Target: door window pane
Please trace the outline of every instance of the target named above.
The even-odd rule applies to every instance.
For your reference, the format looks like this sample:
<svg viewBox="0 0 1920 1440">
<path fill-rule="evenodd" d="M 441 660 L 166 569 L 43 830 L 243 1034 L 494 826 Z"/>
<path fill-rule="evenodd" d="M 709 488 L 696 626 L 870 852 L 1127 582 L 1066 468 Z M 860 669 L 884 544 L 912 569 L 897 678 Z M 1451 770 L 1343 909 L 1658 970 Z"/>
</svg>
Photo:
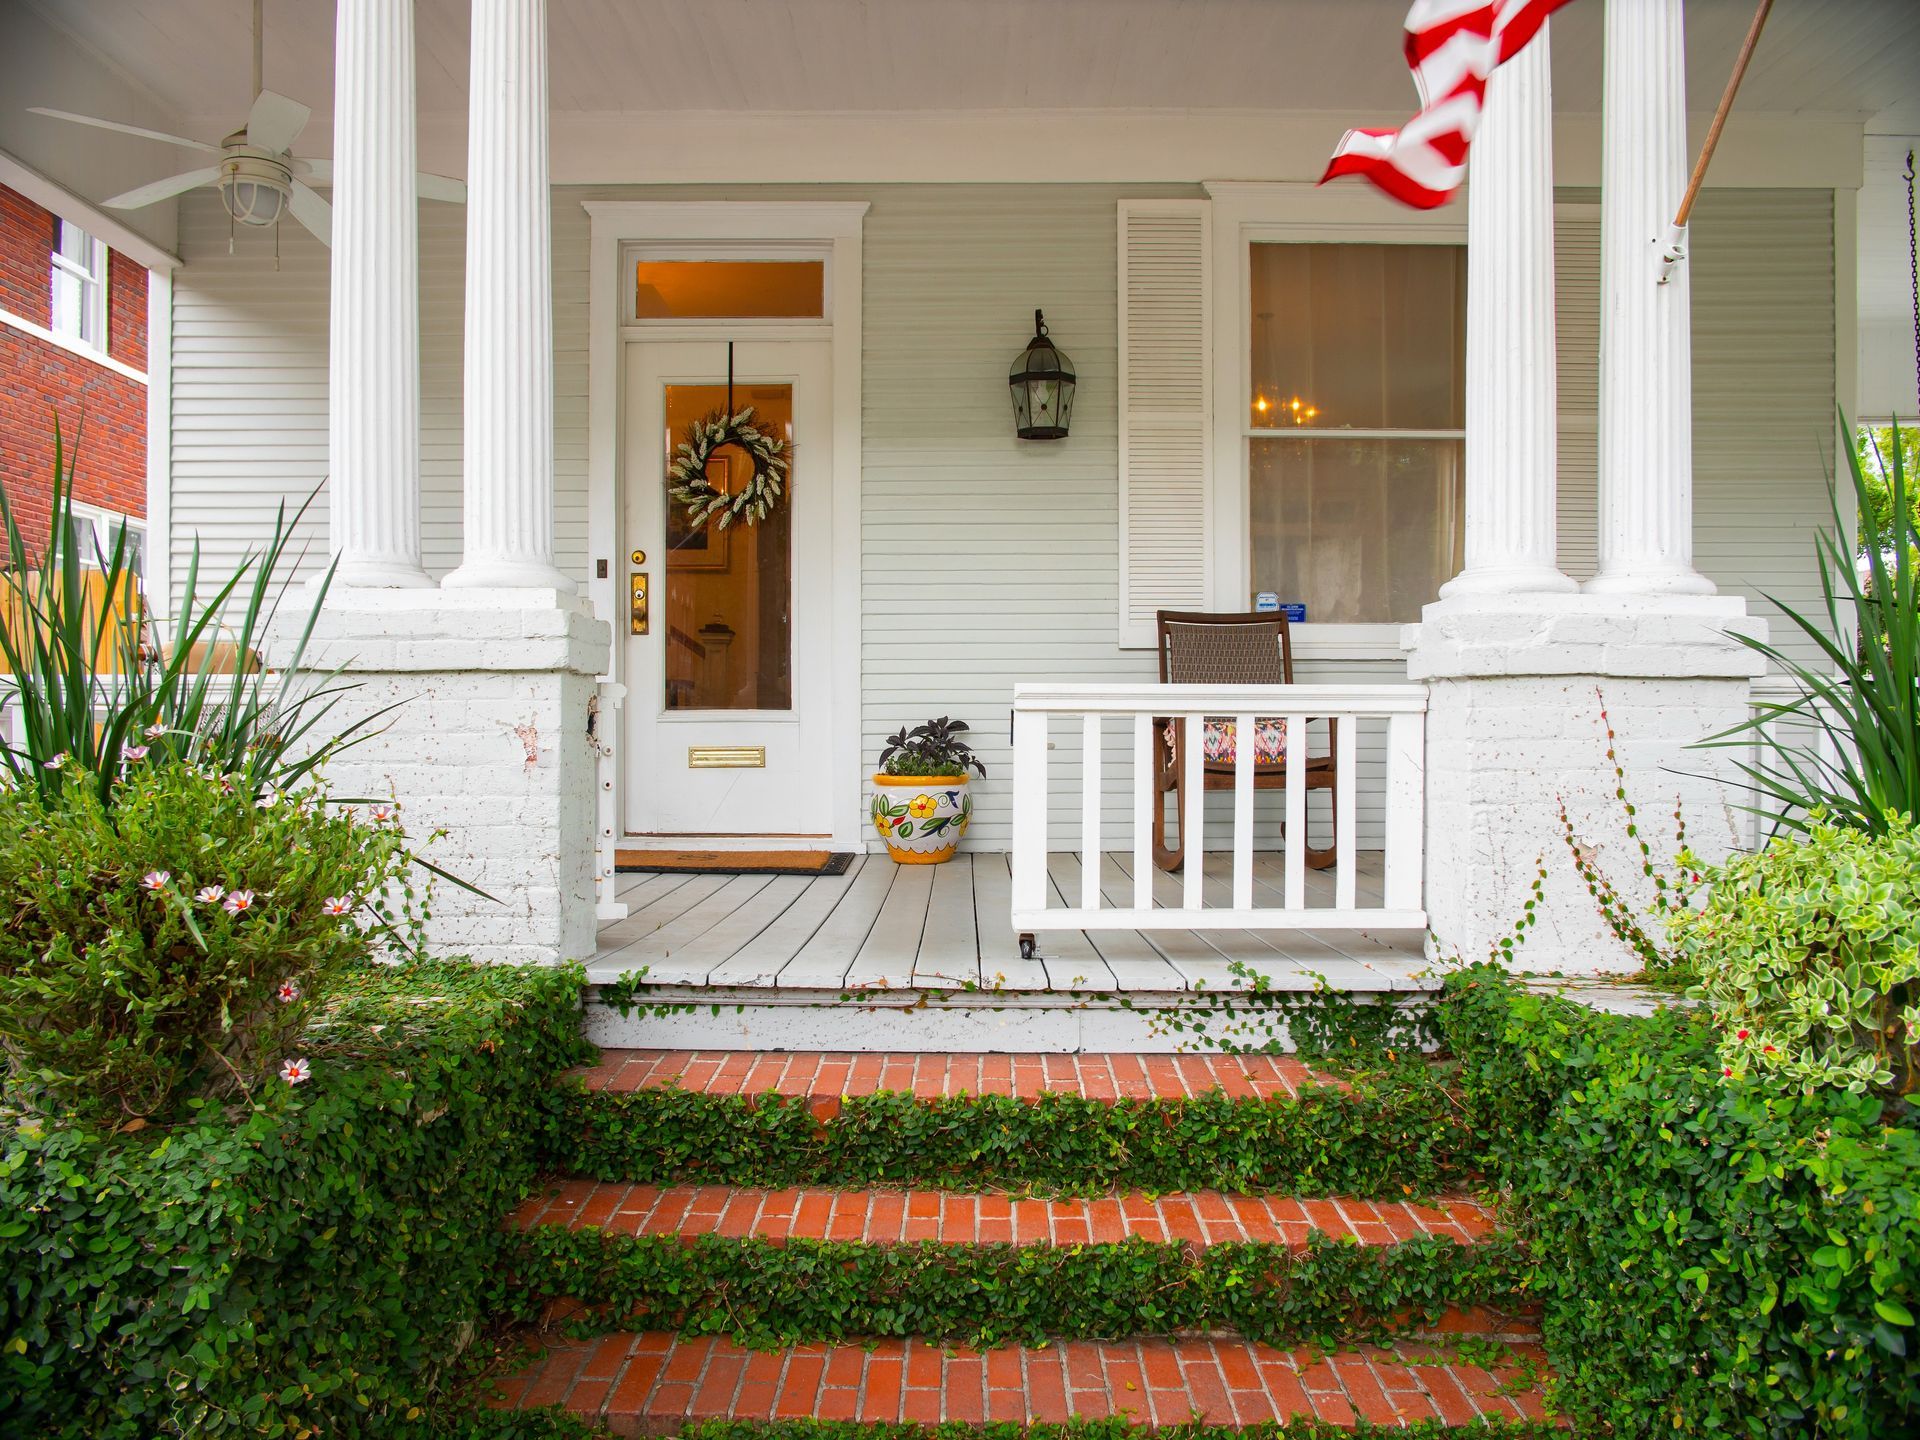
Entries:
<svg viewBox="0 0 1920 1440">
<path fill-rule="evenodd" d="M 635 318 L 640 320 L 726 318 L 821 318 L 824 314 L 824 260 L 785 261 L 726 260 L 706 261 L 640 261 L 636 265 Z"/>
<path fill-rule="evenodd" d="M 1411 622 L 1461 566 L 1463 441 L 1451 440 L 1276 437 L 1251 441 L 1250 500 L 1254 589 L 1274 592 L 1282 603 L 1304 602 L 1307 622 Z"/>
<path fill-rule="evenodd" d="M 796 477 L 789 475 L 781 503 L 753 526 L 738 520 L 722 531 L 714 520 L 696 530 L 686 526 L 684 505 L 666 495 L 665 619 L 665 708 L 669 710 L 791 710 L 791 503 Z M 724 381 L 711 384 L 675 384 L 665 386 L 665 454 L 668 467 L 688 427 L 727 407 L 729 390 Z M 790 384 L 736 385 L 734 406 L 754 408 L 754 424 L 793 443 L 793 396 Z M 716 489 L 734 490 L 752 476 L 752 461 L 738 448 L 720 451 L 709 462 L 708 477 Z"/>
<path fill-rule="evenodd" d="M 1417 244 L 1371 245 L 1255 243 L 1251 249 L 1252 428 L 1448 429 L 1463 426 L 1465 247 Z"/>
</svg>

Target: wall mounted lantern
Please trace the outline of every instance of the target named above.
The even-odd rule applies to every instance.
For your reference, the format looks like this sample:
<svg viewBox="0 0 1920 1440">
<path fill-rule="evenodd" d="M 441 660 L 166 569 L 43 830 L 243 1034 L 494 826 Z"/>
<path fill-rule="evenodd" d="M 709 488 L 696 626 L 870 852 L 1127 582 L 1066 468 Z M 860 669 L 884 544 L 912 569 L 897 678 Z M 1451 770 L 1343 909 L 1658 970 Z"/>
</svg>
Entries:
<svg viewBox="0 0 1920 1440">
<path fill-rule="evenodd" d="M 1021 439 L 1062 439 L 1068 435 L 1077 377 L 1067 356 L 1049 339 L 1042 312 L 1035 310 L 1035 336 L 1013 362 L 1008 379 L 1016 418 L 1016 434 Z"/>
</svg>

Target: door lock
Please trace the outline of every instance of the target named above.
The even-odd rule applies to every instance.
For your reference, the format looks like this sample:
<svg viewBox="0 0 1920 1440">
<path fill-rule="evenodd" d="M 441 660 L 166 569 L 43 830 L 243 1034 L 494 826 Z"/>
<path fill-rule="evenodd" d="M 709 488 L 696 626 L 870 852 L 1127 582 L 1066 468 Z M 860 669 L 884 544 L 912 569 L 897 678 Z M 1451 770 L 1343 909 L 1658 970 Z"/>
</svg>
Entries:
<svg viewBox="0 0 1920 1440">
<path fill-rule="evenodd" d="M 645 635 L 649 633 L 648 588 L 648 576 L 640 571 L 630 575 L 630 633 L 634 635 Z"/>
<path fill-rule="evenodd" d="M 631 553 L 631 562 L 636 566 L 643 565 L 646 561 L 646 552 L 642 549 L 634 549 Z"/>
</svg>

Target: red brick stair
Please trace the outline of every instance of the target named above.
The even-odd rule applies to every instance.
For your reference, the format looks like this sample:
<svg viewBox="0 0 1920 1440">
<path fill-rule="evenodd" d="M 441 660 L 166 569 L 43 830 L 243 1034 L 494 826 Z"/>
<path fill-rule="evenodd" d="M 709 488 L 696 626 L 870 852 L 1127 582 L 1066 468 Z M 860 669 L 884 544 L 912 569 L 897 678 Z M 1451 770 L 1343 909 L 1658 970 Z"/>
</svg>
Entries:
<svg viewBox="0 0 1920 1440">
<path fill-rule="evenodd" d="M 1516 1363 L 1490 1369 L 1453 1361 L 1430 1346 L 1361 1347 L 1331 1355 L 1268 1348 L 1236 1339 L 1072 1341 L 1040 1349 L 1010 1347 L 982 1352 L 911 1340 L 860 1346 L 799 1345 L 778 1351 L 750 1351 L 723 1339 L 688 1339 L 651 1332 L 556 1343 L 536 1366 L 502 1382 L 497 1404 L 518 1407 L 558 1404 L 577 1414 L 596 1416 L 621 1435 L 669 1434 L 693 1418 L 762 1420 L 798 1417 L 889 1422 L 1035 1422 L 1128 1415 L 1142 1424 L 1167 1425 L 1198 1416 L 1215 1424 L 1244 1426 L 1310 1415 L 1338 1425 L 1364 1419 L 1388 1426 L 1435 1419 L 1451 1424 L 1542 1417 L 1542 1395 Z M 1517 1361 L 1541 1362 L 1537 1346 L 1512 1346 Z"/>
<path fill-rule="evenodd" d="M 1145 1426 L 1193 1418 L 1236 1427 L 1308 1416 L 1337 1425 L 1435 1420 L 1458 1426 L 1542 1416 L 1542 1357 L 1529 1323 L 1480 1309 L 1447 1311 L 1436 1334 L 1499 1335 L 1507 1358 L 1490 1370 L 1424 1340 L 1324 1353 L 1270 1348 L 1233 1335 L 1081 1341 L 980 1351 L 919 1339 L 748 1350 L 727 1339 L 624 1332 L 574 1340 L 562 1326 L 580 1307 L 561 1299 L 549 1304 L 541 1358 L 501 1379 L 493 1404 L 520 1409 L 556 1404 L 626 1435 L 672 1434 L 690 1420 L 816 1418 L 919 1423 L 1051 1422 L 1128 1415 Z M 1335 1240 L 1380 1247 L 1431 1236 L 1470 1244 L 1490 1234 L 1494 1220 L 1481 1205 L 1460 1197 L 1431 1202 L 1216 1193 L 1150 1195 L 1136 1191 L 1048 1200 L 923 1188 L 771 1188 L 626 1183 L 560 1177 L 527 1200 L 511 1220 L 516 1227 L 597 1228 L 611 1235 L 910 1243 L 1080 1246 L 1140 1239 L 1191 1247 L 1256 1241 L 1303 1248 L 1314 1230 Z M 893 1090 L 928 1099 L 965 1094 L 1027 1098 L 1060 1091 L 1096 1100 L 1185 1099 L 1210 1092 L 1282 1102 L 1333 1082 L 1289 1056 L 749 1053 L 609 1049 L 583 1078 L 590 1089 L 617 1092 L 674 1086 L 706 1094 L 801 1097 L 825 1121 L 846 1097 Z"/>
</svg>

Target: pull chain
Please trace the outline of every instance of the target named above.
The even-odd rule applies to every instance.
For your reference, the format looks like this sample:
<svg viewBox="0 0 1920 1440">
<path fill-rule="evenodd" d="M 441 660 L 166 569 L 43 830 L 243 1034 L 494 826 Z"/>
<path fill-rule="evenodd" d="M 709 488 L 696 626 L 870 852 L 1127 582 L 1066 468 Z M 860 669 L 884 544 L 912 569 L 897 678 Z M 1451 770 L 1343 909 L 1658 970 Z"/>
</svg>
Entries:
<svg viewBox="0 0 1920 1440">
<path fill-rule="evenodd" d="M 1915 186 L 1915 152 L 1911 149 L 1907 152 L 1905 178 L 1908 191 L 1910 260 L 1910 272 L 1914 310 L 1916 377 L 1916 399 L 1920 402 L 1920 237 L 1916 231 Z"/>
</svg>

